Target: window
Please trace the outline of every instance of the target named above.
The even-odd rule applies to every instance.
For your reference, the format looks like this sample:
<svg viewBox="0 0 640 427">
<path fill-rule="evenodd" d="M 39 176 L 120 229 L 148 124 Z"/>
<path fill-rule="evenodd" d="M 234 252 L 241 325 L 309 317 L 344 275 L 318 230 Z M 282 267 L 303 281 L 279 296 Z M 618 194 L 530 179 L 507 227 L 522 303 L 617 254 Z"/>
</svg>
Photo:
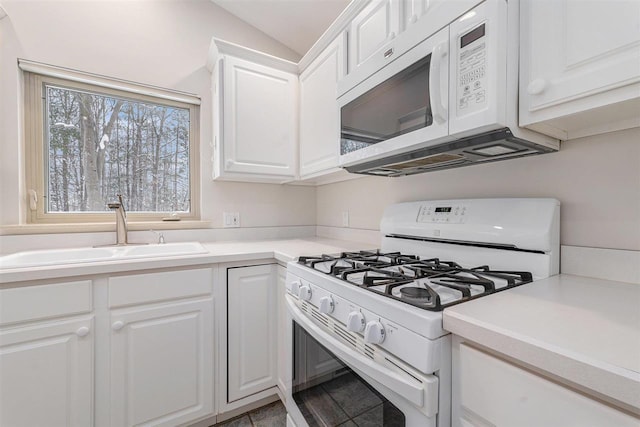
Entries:
<svg viewBox="0 0 640 427">
<path fill-rule="evenodd" d="M 70 78 L 60 78 L 60 74 L 31 72 L 32 64 L 21 61 L 20 66 L 24 69 L 25 93 L 25 123 L 27 187 L 31 195 L 29 222 L 37 223 L 74 222 L 103 222 L 112 220 L 107 203 L 116 201 L 119 194 L 123 196 L 129 220 L 159 220 L 175 212 L 183 219 L 198 219 L 198 131 L 199 99 L 178 93 L 74 72 L 68 72 Z"/>
</svg>

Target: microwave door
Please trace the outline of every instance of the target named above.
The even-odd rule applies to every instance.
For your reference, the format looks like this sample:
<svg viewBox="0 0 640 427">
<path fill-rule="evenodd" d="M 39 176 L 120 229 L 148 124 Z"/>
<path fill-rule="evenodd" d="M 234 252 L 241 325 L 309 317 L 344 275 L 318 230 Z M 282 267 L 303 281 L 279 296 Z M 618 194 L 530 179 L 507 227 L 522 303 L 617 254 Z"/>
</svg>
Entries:
<svg viewBox="0 0 640 427">
<path fill-rule="evenodd" d="M 347 166 L 365 159 L 370 160 L 387 156 L 408 147 L 418 147 L 437 142 L 442 142 L 448 138 L 448 71 L 449 65 L 448 56 L 449 36 L 448 27 L 419 44 L 339 98 L 341 131 L 341 166 Z"/>
</svg>

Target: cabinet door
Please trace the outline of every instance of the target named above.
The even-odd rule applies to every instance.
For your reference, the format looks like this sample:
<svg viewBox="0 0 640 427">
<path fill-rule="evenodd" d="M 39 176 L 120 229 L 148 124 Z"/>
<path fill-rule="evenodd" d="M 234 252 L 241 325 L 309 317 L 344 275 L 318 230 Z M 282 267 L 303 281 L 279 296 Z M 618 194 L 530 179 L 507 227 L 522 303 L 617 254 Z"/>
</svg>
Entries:
<svg viewBox="0 0 640 427">
<path fill-rule="evenodd" d="M 300 76 L 300 173 L 302 177 L 338 166 L 340 135 L 339 110 L 337 100 L 337 81 L 346 74 L 345 59 L 345 36 L 341 35 L 328 46 L 309 66 Z"/>
<path fill-rule="evenodd" d="M 349 73 L 353 72 L 359 67 L 369 58 L 384 48 L 386 44 L 396 37 L 400 29 L 400 2 L 397 0 L 373 0 L 370 4 L 363 9 L 353 20 L 350 24 L 348 45 L 349 47 Z"/>
<path fill-rule="evenodd" d="M 228 269 L 228 286 L 227 290 L 228 304 L 228 401 L 231 402 L 269 388 L 276 385 L 276 324 L 277 320 L 276 311 L 277 264 Z"/>
<path fill-rule="evenodd" d="M 0 425 L 13 427 L 52 426 L 74 426 L 81 427 L 93 425 L 93 349 L 94 343 L 93 322 L 92 317 L 79 320 L 45 322 L 35 325 L 0 331 Z"/>
<path fill-rule="evenodd" d="M 189 422 L 198 418 L 213 414 L 213 299 L 175 303 L 152 307 L 115 310 L 111 312 L 111 370 L 110 374 L 111 392 L 111 426 L 118 427 L 151 424 L 155 426 L 173 426 Z"/>
<path fill-rule="evenodd" d="M 222 127 L 224 157 L 221 170 L 228 173 L 261 176 L 294 177 L 296 171 L 297 115 L 297 75 L 227 55 L 224 60 L 223 122 Z"/>
<path fill-rule="evenodd" d="M 403 5 L 402 16 L 403 29 L 408 30 L 415 26 L 422 28 L 415 30 L 418 37 L 417 42 L 437 32 L 443 27 L 443 23 L 447 23 L 452 22 L 460 16 L 478 4 L 483 0 L 457 0 L 453 2 L 445 0 L 404 0 L 402 4 Z"/>
<path fill-rule="evenodd" d="M 620 101 L 613 89 L 640 82 L 640 3 L 636 0 L 622 0 L 616 1 L 598 0 L 592 1 L 564 0 L 546 1 L 526 0 L 521 4 L 522 40 L 521 65 L 521 124 L 528 124 L 554 117 L 540 112 L 548 108 L 579 100 L 601 92 L 609 92 L 611 98 L 591 99 L 588 103 L 576 104 L 570 109 L 556 112 L 552 115 L 566 115 L 597 107 L 610 102 Z M 637 87 L 631 95 L 638 98 Z"/>
<path fill-rule="evenodd" d="M 615 409 L 518 367 L 461 343 L 459 349 L 459 359 L 454 356 L 454 372 L 459 376 L 459 380 L 453 383 L 453 425 L 458 427 L 515 426 L 525 427 L 554 426 L 606 426 L 627 427 L 638 426 L 638 419 L 630 416 Z"/>
<path fill-rule="evenodd" d="M 286 268 L 278 265 L 277 268 L 277 292 L 276 297 L 277 305 L 277 359 L 278 363 L 277 370 L 278 385 L 283 396 L 286 396 L 286 384 L 287 366 L 286 362 L 287 358 L 287 351 L 285 342 L 286 336 L 286 329 L 292 327 L 287 322 L 285 299 L 286 291 Z"/>
</svg>

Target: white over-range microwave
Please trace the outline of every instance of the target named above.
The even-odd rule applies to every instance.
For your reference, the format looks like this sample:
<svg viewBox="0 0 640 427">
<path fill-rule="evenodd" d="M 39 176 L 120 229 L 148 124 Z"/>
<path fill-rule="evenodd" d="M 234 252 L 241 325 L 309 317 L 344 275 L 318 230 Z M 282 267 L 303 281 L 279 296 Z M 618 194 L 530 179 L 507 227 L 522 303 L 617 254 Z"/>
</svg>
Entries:
<svg viewBox="0 0 640 427">
<path fill-rule="evenodd" d="M 385 176 L 399 176 L 556 151 L 559 147 L 558 140 L 518 126 L 519 1 L 515 0 L 486 0 L 481 3 L 463 0 L 455 2 L 443 2 L 442 8 L 449 6 L 449 17 L 454 10 L 455 19 L 422 28 L 414 28 L 399 35 L 375 55 L 368 59 L 338 86 L 341 130 L 340 166 L 351 172 Z M 474 7 L 460 10 L 466 4 Z M 425 38 L 420 38 L 421 34 L 431 34 Z"/>
</svg>

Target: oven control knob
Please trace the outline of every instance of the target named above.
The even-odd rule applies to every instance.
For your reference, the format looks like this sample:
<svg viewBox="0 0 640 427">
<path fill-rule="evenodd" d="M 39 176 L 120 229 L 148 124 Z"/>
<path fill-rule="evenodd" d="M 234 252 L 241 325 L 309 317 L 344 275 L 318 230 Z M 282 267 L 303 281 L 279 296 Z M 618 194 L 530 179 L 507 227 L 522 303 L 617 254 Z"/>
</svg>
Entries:
<svg viewBox="0 0 640 427">
<path fill-rule="evenodd" d="M 364 334 L 364 338 L 365 342 L 373 344 L 380 344 L 384 341 L 385 337 L 385 330 L 382 324 L 378 321 L 369 321 L 366 325 Z"/>
<path fill-rule="evenodd" d="M 312 295 L 312 291 L 309 285 L 302 285 L 299 289 L 299 297 L 303 300 L 308 301 L 311 299 Z"/>
<path fill-rule="evenodd" d="M 319 311 L 324 314 L 329 314 L 333 312 L 334 310 L 334 302 L 331 296 L 327 296 L 320 298 L 320 300 Z"/>
<path fill-rule="evenodd" d="M 294 281 L 290 283 L 289 288 L 290 293 L 296 296 L 299 296 L 300 282 L 298 281 Z"/>
<path fill-rule="evenodd" d="M 358 311 L 354 311 L 349 313 L 347 320 L 347 330 L 354 332 L 362 332 L 365 327 L 365 321 L 364 317 L 362 313 Z"/>
</svg>

